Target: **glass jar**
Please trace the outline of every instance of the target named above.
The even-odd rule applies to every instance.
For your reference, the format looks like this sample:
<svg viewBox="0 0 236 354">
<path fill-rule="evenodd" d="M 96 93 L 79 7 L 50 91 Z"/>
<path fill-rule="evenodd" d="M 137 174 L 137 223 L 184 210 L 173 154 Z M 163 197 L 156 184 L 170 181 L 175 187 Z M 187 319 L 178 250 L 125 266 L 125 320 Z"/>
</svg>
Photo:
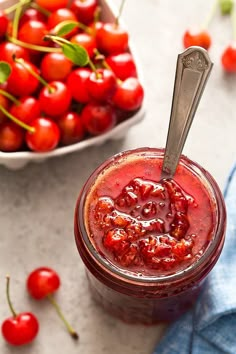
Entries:
<svg viewBox="0 0 236 354">
<path fill-rule="evenodd" d="M 207 192 L 212 210 L 212 234 L 202 254 L 184 268 L 176 271 L 162 274 L 153 272 L 149 275 L 131 271 L 120 267 L 105 256 L 103 252 L 99 251 L 89 233 L 85 210 L 85 205 L 88 201 L 91 190 L 98 178 L 111 169 L 115 169 L 119 174 L 120 162 L 136 159 L 145 159 L 146 164 L 155 160 L 159 161 L 159 171 L 154 179 L 159 181 L 164 154 L 163 149 L 147 148 L 141 148 L 128 151 L 115 155 L 103 163 L 94 171 L 85 184 L 78 199 L 75 211 L 75 238 L 78 250 L 85 265 L 92 296 L 105 310 L 127 322 L 149 324 L 174 320 L 191 307 L 196 300 L 207 276 L 217 261 L 223 247 L 226 223 L 226 211 L 223 196 L 216 182 L 211 175 L 196 163 L 183 156 L 179 163 L 181 170 L 194 177 L 202 188 Z M 178 168 L 174 179 L 178 178 Z M 152 181 L 153 176 L 149 176 Z"/>
</svg>

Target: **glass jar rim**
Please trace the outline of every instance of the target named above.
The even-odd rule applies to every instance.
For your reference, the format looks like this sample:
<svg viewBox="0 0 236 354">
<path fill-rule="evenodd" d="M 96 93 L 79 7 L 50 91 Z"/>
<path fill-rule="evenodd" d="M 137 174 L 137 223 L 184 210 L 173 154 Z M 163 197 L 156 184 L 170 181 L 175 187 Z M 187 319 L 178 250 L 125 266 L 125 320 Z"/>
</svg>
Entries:
<svg viewBox="0 0 236 354">
<path fill-rule="evenodd" d="M 200 165 L 196 162 L 183 155 L 181 155 L 180 163 L 189 168 L 203 178 L 207 184 L 209 194 L 213 196 L 215 200 L 216 216 L 216 226 L 214 234 L 214 237 L 201 257 L 185 268 L 175 273 L 158 276 L 153 275 L 149 276 L 136 274 L 127 270 L 120 268 L 102 256 L 97 250 L 93 244 L 86 230 L 84 219 L 84 205 L 87 193 L 98 175 L 102 171 L 116 160 L 124 156 L 127 156 L 131 154 L 152 153 L 158 154 L 158 158 L 164 158 L 164 149 L 160 148 L 155 148 L 141 147 L 143 148 L 132 149 L 121 152 L 112 156 L 106 160 L 95 169 L 88 179 L 83 188 L 80 195 L 79 202 L 77 205 L 75 214 L 77 225 L 80 231 L 87 250 L 93 258 L 96 264 L 96 266 L 106 270 L 111 275 L 126 283 L 131 282 L 141 285 L 147 284 L 152 284 L 154 285 L 180 281 L 191 276 L 197 269 L 201 269 L 208 264 L 214 252 L 223 241 L 221 236 L 223 235 L 226 221 L 226 213 L 224 199 L 218 185 L 213 177 Z"/>
</svg>

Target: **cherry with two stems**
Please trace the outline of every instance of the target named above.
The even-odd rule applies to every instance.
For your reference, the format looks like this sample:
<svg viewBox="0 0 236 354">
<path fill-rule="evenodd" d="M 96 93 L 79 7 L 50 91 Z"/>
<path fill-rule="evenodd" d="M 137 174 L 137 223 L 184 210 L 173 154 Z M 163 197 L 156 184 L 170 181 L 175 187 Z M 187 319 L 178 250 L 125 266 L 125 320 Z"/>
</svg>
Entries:
<svg viewBox="0 0 236 354">
<path fill-rule="evenodd" d="M 29 293 L 33 298 L 37 300 L 48 299 L 55 309 L 57 313 L 63 322 L 68 332 L 74 340 L 80 339 L 77 333 L 69 323 L 64 316 L 59 306 L 53 296 L 53 294 L 57 291 L 60 286 L 60 279 L 58 274 L 53 269 L 46 267 L 40 267 L 31 272 L 28 276 L 26 286 Z"/>
<path fill-rule="evenodd" d="M 24 345 L 29 343 L 33 341 L 37 335 L 39 329 L 39 325 L 38 321 L 36 317 L 33 313 L 29 312 L 16 313 L 11 302 L 10 297 L 9 290 L 10 282 L 10 278 L 8 275 L 6 278 L 7 281 L 6 288 L 7 301 L 12 315 L 12 317 L 6 319 L 2 324 L 1 331 L 2 329 L 2 334 L 6 341 L 10 344 L 16 346 Z"/>
<path fill-rule="evenodd" d="M 96 32 L 96 37 L 97 45 L 98 49 L 107 54 L 116 54 L 121 53 L 127 51 L 128 47 L 128 43 L 129 37 L 127 31 L 122 28 L 119 23 L 119 20 L 122 13 L 125 2 L 125 0 L 122 0 L 121 3 L 119 10 L 118 16 L 116 18 L 115 23 L 104 23 Z"/>
</svg>

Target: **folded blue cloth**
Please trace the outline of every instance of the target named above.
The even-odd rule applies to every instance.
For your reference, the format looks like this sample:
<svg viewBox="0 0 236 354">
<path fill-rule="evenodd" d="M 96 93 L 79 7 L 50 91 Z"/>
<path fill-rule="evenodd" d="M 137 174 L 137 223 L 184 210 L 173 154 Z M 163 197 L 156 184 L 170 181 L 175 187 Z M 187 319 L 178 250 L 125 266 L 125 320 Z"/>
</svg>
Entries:
<svg viewBox="0 0 236 354">
<path fill-rule="evenodd" d="M 153 354 L 236 354 L 236 165 L 229 176 L 224 193 L 227 211 L 227 227 L 225 244 L 221 255 L 217 263 L 211 272 L 202 293 L 193 309 L 184 315 L 170 326 L 163 338 L 158 344 Z"/>
</svg>

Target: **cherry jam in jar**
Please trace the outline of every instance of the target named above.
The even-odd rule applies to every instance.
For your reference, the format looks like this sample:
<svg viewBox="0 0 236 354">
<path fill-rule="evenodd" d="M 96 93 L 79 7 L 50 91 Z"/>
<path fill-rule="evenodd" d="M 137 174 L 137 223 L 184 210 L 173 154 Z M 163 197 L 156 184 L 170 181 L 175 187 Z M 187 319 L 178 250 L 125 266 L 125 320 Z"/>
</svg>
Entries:
<svg viewBox="0 0 236 354">
<path fill-rule="evenodd" d="M 93 298 L 109 312 L 128 322 L 138 322 L 148 324 L 174 320 L 190 308 L 197 298 L 206 277 L 216 262 L 223 248 L 226 222 L 226 213 L 223 197 L 219 188 L 213 177 L 198 164 L 182 156 L 173 179 L 160 179 L 164 153 L 162 149 L 148 148 L 140 148 L 118 154 L 109 159 L 96 169 L 84 186 L 78 199 L 75 212 L 75 237 L 78 250 L 87 270 L 88 280 Z"/>
</svg>

